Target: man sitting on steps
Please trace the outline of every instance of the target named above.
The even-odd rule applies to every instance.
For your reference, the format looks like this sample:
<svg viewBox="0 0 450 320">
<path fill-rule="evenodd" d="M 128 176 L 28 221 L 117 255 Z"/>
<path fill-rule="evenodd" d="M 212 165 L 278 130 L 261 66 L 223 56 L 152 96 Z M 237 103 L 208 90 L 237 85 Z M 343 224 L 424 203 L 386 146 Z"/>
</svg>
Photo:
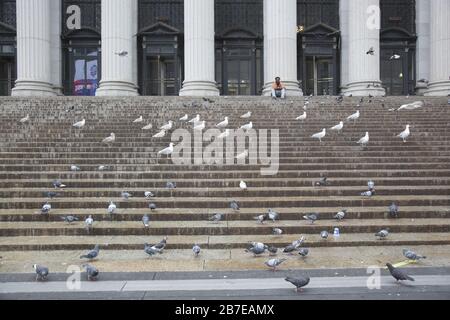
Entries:
<svg viewBox="0 0 450 320">
<path fill-rule="evenodd" d="M 286 90 L 282 82 L 281 81 L 280 77 L 276 77 L 275 80 L 275 81 L 272 85 L 272 98 L 279 98 L 284 99 Z"/>
</svg>

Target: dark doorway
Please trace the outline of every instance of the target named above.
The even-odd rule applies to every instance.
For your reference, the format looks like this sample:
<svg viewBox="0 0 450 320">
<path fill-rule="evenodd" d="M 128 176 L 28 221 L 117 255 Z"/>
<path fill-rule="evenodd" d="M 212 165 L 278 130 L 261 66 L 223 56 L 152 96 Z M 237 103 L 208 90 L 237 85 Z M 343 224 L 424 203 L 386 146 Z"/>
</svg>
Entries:
<svg viewBox="0 0 450 320">
<path fill-rule="evenodd" d="M 16 71 L 14 58 L 0 57 L 0 96 L 9 96 L 11 95 L 11 91 L 14 86 L 14 83 L 16 79 Z"/>
<path fill-rule="evenodd" d="M 173 96 L 178 95 L 176 72 L 176 59 L 172 56 L 162 56 L 152 57 L 150 56 L 146 58 L 145 71 L 144 73 L 146 77 L 143 81 L 143 95 L 169 96 Z"/>
<path fill-rule="evenodd" d="M 333 72 L 334 68 L 333 61 L 332 57 L 310 56 L 306 56 L 306 64 L 305 95 L 328 95 L 334 93 L 334 81 Z"/>
</svg>

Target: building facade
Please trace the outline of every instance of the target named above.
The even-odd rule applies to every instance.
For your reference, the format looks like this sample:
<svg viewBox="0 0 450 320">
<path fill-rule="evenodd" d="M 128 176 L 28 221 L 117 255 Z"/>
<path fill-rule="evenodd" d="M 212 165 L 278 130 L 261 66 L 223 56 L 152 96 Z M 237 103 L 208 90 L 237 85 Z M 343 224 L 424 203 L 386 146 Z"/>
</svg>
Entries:
<svg viewBox="0 0 450 320">
<path fill-rule="evenodd" d="M 289 95 L 402 95 L 450 95 L 450 1 L 446 0 L 0 0 L 0 95 L 27 96 L 77 95 L 118 96 L 153 95 L 207 96 L 224 95 L 268 95 L 274 76 L 280 76 L 287 87 Z"/>
</svg>

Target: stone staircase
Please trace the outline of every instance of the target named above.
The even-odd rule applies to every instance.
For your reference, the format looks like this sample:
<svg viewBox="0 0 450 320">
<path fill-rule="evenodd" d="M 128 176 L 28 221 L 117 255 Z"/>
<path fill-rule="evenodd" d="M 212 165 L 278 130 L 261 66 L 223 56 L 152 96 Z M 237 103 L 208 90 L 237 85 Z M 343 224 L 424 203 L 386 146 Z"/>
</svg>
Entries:
<svg viewBox="0 0 450 320">
<path fill-rule="evenodd" d="M 100 260 L 103 267 L 112 271 L 119 267 L 134 270 L 208 270 L 208 262 L 213 269 L 259 269 L 267 257 L 254 258 L 243 252 L 249 242 L 259 241 L 282 248 L 302 235 L 306 237 L 305 247 L 316 248 L 311 254 L 309 267 L 324 267 L 331 259 L 330 250 L 370 253 L 379 257 L 389 253 L 402 260 L 393 250 L 405 246 L 436 252 L 450 245 L 450 109 L 445 98 L 425 98 L 425 108 L 411 111 L 389 111 L 419 98 L 389 97 L 366 100 L 357 108 L 360 98 L 346 98 L 339 104 L 334 97 L 311 98 L 307 109 L 308 118 L 303 122 L 294 119 L 303 113 L 304 98 L 292 98 L 282 102 L 260 97 L 216 97 L 214 103 L 192 98 L 148 97 L 113 99 L 60 97 L 49 99 L 0 98 L 0 272 L 16 271 L 38 259 L 41 264 L 54 259 L 68 263 L 79 263 L 78 255 L 98 243 L 105 254 Z M 171 142 L 170 133 L 163 138 L 151 138 L 167 120 L 175 120 L 175 128 L 193 129 L 177 120 L 186 113 L 191 117 L 199 113 L 209 129 L 229 115 L 232 130 L 252 120 L 255 129 L 279 129 L 279 172 L 272 176 L 261 176 L 262 164 L 176 165 L 167 157 L 157 157 L 157 153 Z M 330 133 L 320 143 L 309 136 L 343 120 L 358 109 L 362 116 L 356 123 L 345 123 L 342 134 Z M 165 235 L 169 236 L 166 254 L 149 261 L 143 251 L 144 242 L 157 242 Z M 37 213 L 46 201 L 45 192 L 54 190 L 51 182 L 58 178 L 68 187 L 51 200 L 52 209 L 48 218 Z M 252 218 L 267 211 L 270 207 L 280 214 L 280 222 L 260 224 Z M 375 182 L 377 194 L 370 198 L 360 197 L 370 179 Z M 389 218 L 388 207 L 393 201 L 400 205 L 400 218 Z M 396 137 L 409 122 L 412 134 L 407 143 Z M 355 143 L 368 130 L 370 134 L 370 145 L 365 150 Z M 87 235 L 83 222 L 91 214 L 95 221 L 93 233 Z M 118 212 L 112 222 L 106 210 L 110 200 L 117 204 Z M 318 212 L 320 219 L 313 225 L 302 219 L 303 214 Z M 191 250 L 194 243 L 201 245 L 203 256 L 195 263 Z M 388 227 L 391 234 L 386 240 L 376 240 L 374 233 Z M 217 212 L 223 213 L 226 219 L 216 225 L 207 219 Z M 110 147 L 100 142 L 113 131 L 117 141 Z M 346 218 L 339 222 L 333 219 L 334 214 L 344 208 L 349 209 Z M 60 218 L 70 213 L 81 220 L 69 225 Z M 313 184 L 326 174 L 331 186 L 317 187 Z M 151 216 L 151 228 L 143 229 L 141 218 L 146 213 Z M 236 212 L 228 207 L 232 198 L 239 202 L 241 210 Z M 72 124 L 85 118 L 86 126 L 81 130 L 73 128 Z M 283 236 L 272 236 L 272 227 L 282 228 Z M 340 227 L 341 237 L 334 239 L 332 235 L 334 227 Z M 323 229 L 330 233 L 329 240 L 322 240 L 319 235 Z M 156 198 L 145 199 L 144 191 L 154 191 Z M 134 196 L 128 200 L 121 199 L 123 189 Z M 239 119 L 247 111 L 254 112 L 250 120 Z M 149 201 L 157 204 L 158 209 L 151 213 L 148 207 Z M 240 179 L 247 183 L 248 191 L 239 190 Z M 177 189 L 165 189 L 168 181 L 176 182 Z M 30 114 L 30 121 L 23 125 L 18 121 Z M 140 128 L 152 122 L 154 129 L 146 131 Z M 78 165 L 82 171 L 70 172 L 70 165 Z M 145 123 L 132 124 L 141 114 Z M 291 268 L 303 268 L 302 262 L 294 262 Z M 98 171 L 100 165 L 110 166 L 108 171 Z"/>
</svg>

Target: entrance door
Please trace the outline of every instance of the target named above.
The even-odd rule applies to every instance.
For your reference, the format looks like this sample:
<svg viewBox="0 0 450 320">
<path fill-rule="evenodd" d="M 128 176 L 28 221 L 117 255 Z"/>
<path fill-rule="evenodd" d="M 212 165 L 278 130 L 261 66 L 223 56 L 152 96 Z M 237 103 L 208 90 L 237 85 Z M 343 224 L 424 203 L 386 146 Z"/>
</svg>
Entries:
<svg viewBox="0 0 450 320">
<path fill-rule="evenodd" d="M 333 69 L 334 69 L 332 57 L 328 57 L 308 56 L 306 59 L 306 86 L 305 95 L 332 95 L 334 91 L 333 87 L 334 87 Z"/>
<path fill-rule="evenodd" d="M 405 80 L 407 76 L 404 69 L 404 56 L 400 53 L 396 53 L 390 50 L 382 50 L 381 63 L 381 80 L 386 90 L 386 95 L 394 96 L 398 96 L 406 94 L 404 88 Z M 400 59 L 390 59 L 395 55 L 400 55 Z"/>
<path fill-rule="evenodd" d="M 0 56 L 0 96 L 7 96 L 11 95 L 11 91 L 13 87 L 13 83 L 15 79 L 15 70 L 14 66 L 13 59 L 7 58 L 1 58 Z"/>
<path fill-rule="evenodd" d="M 227 77 L 228 77 L 226 85 L 226 95 L 234 96 L 235 95 L 251 95 L 252 91 L 251 70 L 251 59 L 231 59 L 227 61 Z"/>
<path fill-rule="evenodd" d="M 78 96 L 95 96 L 96 91 L 98 87 L 98 53 L 97 49 L 81 48 L 73 48 L 74 52 L 72 70 L 72 81 L 73 95 Z"/>
<path fill-rule="evenodd" d="M 145 77 L 144 82 L 144 95 L 165 96 L 173 96 L 177 95 L 176 76 L 176 60 L 172 57 L 168 57 L 158 56 L 156 57 L 148 57 L 146 60 L 146 69 L 144 73 Z"/>
</svg>

